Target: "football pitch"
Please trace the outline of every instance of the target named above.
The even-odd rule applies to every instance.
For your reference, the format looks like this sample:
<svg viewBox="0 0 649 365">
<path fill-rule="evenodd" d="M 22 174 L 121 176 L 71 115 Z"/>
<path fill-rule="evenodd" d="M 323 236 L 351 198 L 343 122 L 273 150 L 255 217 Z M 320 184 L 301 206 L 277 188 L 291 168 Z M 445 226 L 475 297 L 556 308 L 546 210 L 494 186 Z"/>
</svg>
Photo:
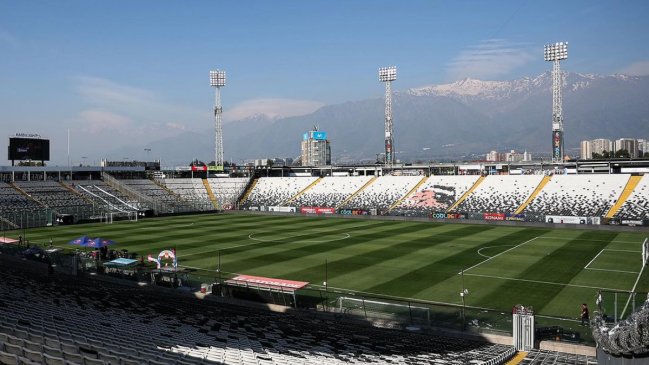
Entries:
<svg viewBox="0 0 649 365">
<path fill-rule="evenodd" d="M 222 272 L 254 275 L 310 282 L 314 286 L 322 285 L 325 280 L 325 260 L 328 289 L 457 304 L 461 303 L 460 293 L 463 287 L 467 289 L 466 305 L 508 311 L 516 304 L 532 306 L 538 314 L 570 318 L 577 318 L 581 302 L 594 306 L 597 289 L 645 292 L 649 289 L 648 270 L 642 270 L 641 245 L 647 233 L 639 233 L 481 225 L 291 216 L 236 214 L 212 214 L 146 219 L 138 222 L 122 221 L 111 224 L 93 224 L 49 227 L 26 230 L 26 239 L 33 243 L 43 244 L 52 239 L 55 246 L 71 248 L 66 242 L 82 235 L 107 238 L 117 242 L 111 249 L 127 249 L 140 255 L 156 255 L 163 249 L 176 248 L 179 266 L 212 271 L 217 268 L 219 251 Z M 17 238 L 19 231 L 7 231 L 7 236 Z"/>
</svg>

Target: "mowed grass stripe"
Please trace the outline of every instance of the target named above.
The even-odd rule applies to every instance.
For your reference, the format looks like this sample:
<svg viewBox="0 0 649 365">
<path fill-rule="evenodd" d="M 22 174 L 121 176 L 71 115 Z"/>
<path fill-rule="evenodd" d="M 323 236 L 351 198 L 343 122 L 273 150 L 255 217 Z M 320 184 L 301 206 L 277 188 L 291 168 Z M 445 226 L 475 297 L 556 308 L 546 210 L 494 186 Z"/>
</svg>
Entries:
<svg viewBox="0 0 649 365">
<path fill-rule="evenodd" d="M 539 236 L 548 232 L 548 229 L 528 228 L 499 237 L 471 248 L 460 251 L 452 255 L 413 270 L 383 283 L 367 289 L 368 292 L 379 293 L 388 293 L 398 291 L 400 296 L 407 297 L 413 297 L 420 292 L 431 286 L 438 284 L 458 274 L 463 268 L 467 268 L 477 264 L 485 260 L 485 258 L 477 254 L 477 250 L 484 247 L 516 243 L 518 244 Z M 493 226 L 477 226 L 473 228 L 493 228 Z M 480 229 L 476 229 L 473 234 L 481 233 Z M 425 279 L 426 284 L 423 287 L 421 281 Z"/>
<path fill-rule="evenodd" d="M 407 254 L 411 249 L 419 247 L 422 245 L 430 246 L 435 244 L 435 242 L 445 242 L 493 229 L 493 227 L 487 226 L 456 226 L 453 230 L 438 234 L 429 236 L 414 240 L 398 241 L 394 244 L 376 249 L 364 251 L 360 251 L 354 256 L 332 261 L 329 264 L 330 269 L 329 279 L 330 283 L 340 276 L 349 274 L 361 268 L 373 265 L 379 265 L 389 259 L 393 259 Z M 319 270 L 317 266 L 295 271 L 290 274 L 294 278 L 306 277 L 313 272 Z M 402 286 L 391 288 L 394 290 L 393 295 L 402 295 Z M 412 227 L 402 230 L 402 234 L 414 234 Z M 335 286 L 351 289 L 356 289 L 349 284 L 343 286 L 340 283 Z M 377 278 L 378 281 L 386 278 Z M 370 233 L 369 237 L 374 236 Z"/>
<path fill-rule="evenodd" d="M 304 234 L 295 235 L 284 239 L 264 241 L 255 241 L 249 238 L 249 234 L 243 234 L 239 233 L 241 239 L 236 241 L 229 241 L 222 249 L 222 259 L 224 264 L 231 265 L 238 265 L 244 267 L 251 267 L 259 264 L 259 260 L 270 262 L 282 261 L 285 256 L 291 257 L 290 251 L 297 251 L 306 250 L 313 245 L 318 247 L 311 250 L 323 250 L 331 246 L 339 247 L 339 245 L 345 245 L 341 242 L 346 240 L 339 240 L 328 242 L 319 242 L 301 243 L 310 239 L 321 237 L 323 232 L 314 232 L 314 228 L 333 228 L 325 233 L 329 236 L 334 235 L 340 235 L 351 230 L 364 229 L 373 229 L 384 225 L 379 222 L 373 222 L 359 227 L 358 222 L 325 222 L 326 226 L 310 226 L 301 228 Z M 241 253 L 252 256 L 251 258 L 241 258 Z M 268 251 L 273 251 L 267 256 L 261 256 Z M 195 256 L 190 254 L 185 256 L 186 259 Z M 281 232 L 283 234 L 290 231 L 282 229 Z M 289 248 L 283 249 L 282 245 Z M 233 257 L 233 261 L 228 261 Z"/>
<path fill-rule="evenodd" d="M 616 232 L 584 232 L 577 237 L 568 241 L 560 248 L 543 257 L 516 277 L 522 279 L 558 283 L 568 283 L 583 270 L 584 266 L 600 251 L 618 236 Z M 566 286 L 509 280 L 503 280 L 502 284 L 496 287 L 491 294 L 484 296 L 480 301 L 481 305 L 494 305 L 501 309 L 511 307 L 513 301 L 517 302 L 524 300 L 527 305 L 531 305 L 539 311 L 553 300 Z M 590 242 L 589 238 L 595 239 Z"/>
<path fill-rule="evenodd" d="M 232 267 L 236 271 L 251 269 L 258 266 L 273 265 L 282 266 L 284 261 L 314 255 L 321 255 L 331 251 L 336 250 L 342 247 L 349 249 L 356 246 L 366 244 L 368 241 L 382 237 L 395 237 L 401 233 L 410 233 L 434 227 L 436 225 L 400 223 L 375 222 L 370 226 L 363 228 L 364 234 L 358 234 L 358 230 L 353 231 L 352 239 L 329 242 L 325 242 L 318 244 L 310 244 L 280 252 L 272 252 L 232 261 L 227 262 L 228 267 Z M 282 277 L 291 278 L 298 280 L 303 280 L 299 273 L 292 272 Z M 353 255 L 348 258 L 352 260 L 358 259 L 358 255 Z M 308 271 L 312 268 L 308 268 L 303 270 L 298 270 L 301 272 Z M 231 271 L 227 267 L 223 270 Z M 360 256 L 365 253 L 359 252 Z M 240 248 L 244 251 L 245 247 Z M 349 231 L 345 229 L 343 231 Z"/>
<path fill-rule="evenodd" d="M 146 242 L 150 239 L 144 240 L 132 240 L 133 245 L 132 248 L 136 250 L 149 249 L 157 249 L 171 245 L 176 245 L 177 249 L 188 250 L 205 251 L 205 247 L 214 246 L 216 251 L 219 247 L 230 246 L 249 242 L 248 233 L 254 230 L 271 232 L 280 229 L 284 232 L 289 232 L 303 231 L 308 232 L 312 229 L 320 227 L 326 227 L 332 223 L 324 221 L 314 221 L 306 220 L 295 223 L 289 221 L 285 221 L 284 217 L 270 217 L 270 219 L 266 219 L 259 221 L 250 220 L 244 224 L 231 225 L 226 221 L 219 225 L 208 224 L 207 226 L 201 227 L 193 226 L 175 230 L 175 234 L 169 234 L 163 229 L 159 232 L 165 236 L 158 236 L 158 243 Z"/>
</svg>

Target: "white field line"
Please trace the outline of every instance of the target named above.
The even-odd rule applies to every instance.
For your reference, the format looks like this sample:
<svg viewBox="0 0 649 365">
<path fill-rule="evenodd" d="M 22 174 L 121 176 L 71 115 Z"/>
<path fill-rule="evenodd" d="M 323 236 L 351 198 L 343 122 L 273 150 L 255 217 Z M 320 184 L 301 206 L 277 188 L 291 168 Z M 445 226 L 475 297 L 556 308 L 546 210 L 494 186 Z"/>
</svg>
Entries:
<svg viewBox="0 0 649 365">
<path fill-rule="evenodd" d="M 498 276 L 477 274 L 469 274 L 465 273 L 464 276 L 472 276 L 490 278 L 496 279 L 517 281 L 534 283 L 541 284 L 556 285 L 561 286 L 582 288 L 597 289 L 601 289 L 615 291 L 623 291 L 622 289 L 608 288 L 597 287 L 565 283 L 561 283 L 542 281 L 525 279 L 515 278 L 502 277 Z"/>
<path fill-rule="evenodd" d="M 574 238 L 558 237 L 544 236 L 543 238 L 558 240 L 582 241 L 597 242 L 607 242 L 612 243 L 610 242 L 619 243 L 623 243 L 636 244 L 639 242 L 633 241 L 616 241 L 600 240 L 592 239 L 578 238 Z"/>
<path fill-rule="evenodd" d="M 604 249 L 602 249 L 584 268 L 584 269 L 588 269 L 590 264 L 592 264 L 599 256 L 600 255 L 604 252 Z"/>
<path fill-rule="evenodd" d="M 257 245 L 265 243 L 280 241 L 281 240 L 276 240 L 264 241 L 251 237 L 255 234 L 252 233 L 247 237 L 255 242 L 231 246 L 218 249 L 212 249 L 208 251 L 202 251 L 176 256 L 179 258 L 196 255 L 198 254 L 209 253 L 227 250 L 242 247 Z M 315 241 L 299 241 L 305 243 L 321 243 L 330 242 L 347 239 L 351 237 L 351 235 L 347 233 L 342 233 L 339 235 L 344 235 L 343 237 L 335 239 Z M 289 237 L 283 239 L 291 239 Z"/>
<path fill-rule="evenodd" d="M 637 286 L 646 265 L 643 265 L 639 274 L 635 282 L 633 287 L 630 292 L 630 294 L 635 292 Z M 622 312 L 620 316 L 620 318 L 624 318 L 624 315 L 627 309 L 632 297 L 632 295 L 629 295 L 629 297 Z"/>
<path fill-rule="evenodd" d="M 530 242 L 535 240 L 541 236 L 537 236 L 537 237 L 531 239 L 515 246 L 496 255 L 488 258 L 477 264 L 467 269 L 464 269 L 463 272 L 465 273 L 470 270 L 487 262 L 488 261 L 517 248 Z M 461 274 L 461 271 L 460 273 L 457 274 Z"/>
<path fill-rule="evenodd" d="M 584 268 L 588 270 L 604 271 L 608 272 L 625 273 L 634 274 L 638 274 L 638 272 L 632 271 L 616 270 L 608 269 L 590 268 Z"/>
<path fill-rule="evenodd" d="M 490 246 L 484 247 L 480 249 L 477 251 L 478 255 L 488 258 L 492 257 L 490 256 L 488 256 L 481 253 L 482 250 L 485 249 L 496 247 L 511 247 L 514 245 L 499 245 L 495 246 Z"/>
<path fill-rule="evenodd" d="M 623 252 L 638 253 L 642 253 L 642 251 L 636 250 L 630 250 L 612 249 L 608 249 L 606 248 L 602 250 L 604 250 L 608 251 Z"/>
</svg>

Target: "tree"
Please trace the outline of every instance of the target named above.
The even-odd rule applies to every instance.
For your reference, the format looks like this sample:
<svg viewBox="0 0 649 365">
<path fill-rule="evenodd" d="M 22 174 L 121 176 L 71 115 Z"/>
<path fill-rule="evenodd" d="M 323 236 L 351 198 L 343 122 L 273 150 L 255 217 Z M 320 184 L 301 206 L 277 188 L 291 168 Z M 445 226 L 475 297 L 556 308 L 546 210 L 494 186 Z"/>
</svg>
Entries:
<svg viewBox="0 0 649 365">
<path fill-rule="evenodd" d="M 630 158 L 630 154 L 628 150 L 624 149 L 619 149 L 621 150 L 616 151 L 614 155 L 615 158 Z"/>
</svg>

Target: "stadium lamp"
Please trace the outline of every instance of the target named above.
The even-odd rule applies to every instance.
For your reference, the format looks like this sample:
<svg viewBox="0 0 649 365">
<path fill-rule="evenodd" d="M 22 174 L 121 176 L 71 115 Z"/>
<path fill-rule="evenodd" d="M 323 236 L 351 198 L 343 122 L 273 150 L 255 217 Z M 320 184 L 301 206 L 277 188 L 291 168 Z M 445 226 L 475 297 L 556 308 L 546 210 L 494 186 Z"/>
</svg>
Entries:
<svg viewBox="0 0 649 365">
<path fill-rule="evenodd" d="M 396 79 L 396 66 L 388 66 L 390 67 L 385 67 L 379 68 L 379 80 L 382 82 L 395 81 Z"/>
<path fill-rule="evenodd" d="M 225 86 L 226 80 L 226 75 L 225 71 L 215 70 L 217 71 L 210 71 L 210 85 L 214 87 L 221 87 Z"/>
</svg>

